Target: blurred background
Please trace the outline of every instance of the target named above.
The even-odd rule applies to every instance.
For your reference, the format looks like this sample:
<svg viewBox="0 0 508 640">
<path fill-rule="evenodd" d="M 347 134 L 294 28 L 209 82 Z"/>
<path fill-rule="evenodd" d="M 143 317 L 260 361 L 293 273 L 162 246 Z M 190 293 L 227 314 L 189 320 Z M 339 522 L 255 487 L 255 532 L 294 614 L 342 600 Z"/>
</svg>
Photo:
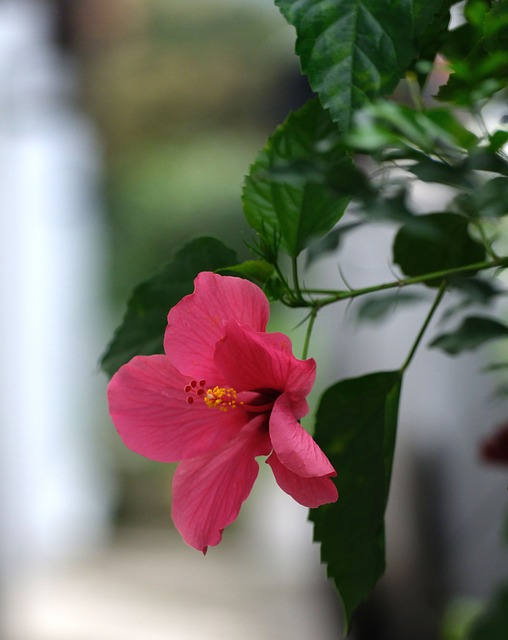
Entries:
<svg viewBox="0 0 508 640">
<path fill-rule="evenodd" d="M 146 461 L 123 448 L 109 420 L 105 400 L 106 381 L 97 363 L 121 315 L 131 288 L 167 262 L 186 239 L 213 234 L 245 256 L 246 230 L 240 206 L 241 181 L 272 129 L 311 95 L 293 54 L 294 34 L 268 0 L 0 0 L 0 252 L 1 340 L 0 432 L 1 442 L 0 637 L 9 640 L 63 640 L 340 639 L 339 604 L 322 568 L 305 511 L 279 490 L 264 469 L 240 517 L 206 558 L 186 547 L 172 528 L 169 513 L 171 467 Z M 477 357 L 450 358 L 422 351 L 410 371 L 403 392 L 400 433 L 388 522 L 389 572 L 363 609 L 353 630 L 356 640 L 439 639 L 443 613 L 450 617 L 449 639 L 508 569 L 500 535 L 506 503 L 506 473 L 478 464 L 478 440 L 506 415 L 506 404 L 491 399 L 495 381 L 477 375 L 482 364 Z M 342 377 L 400 365 L 427 309 L 423 304 L 399 314 L 384 327 L 357 326 L 354 310 L 325 310 L 311 348 L 319 364 L 318 388 Z M 392 232 L 381 227 L 353 235 L 341 255 L 341 267 L 357 287 L 394 278 L 386 265 Z M 337 286 L 337 257 L 320 260 L 309 275 Z M 414 194 L 428 211 L 442 194 L 428 187 Z M 290 331 L 296 323 L 276 313 L 277 327 Z M 301 330 L 291 334 L 297 346 L 303 337 Z"/>
</svg>

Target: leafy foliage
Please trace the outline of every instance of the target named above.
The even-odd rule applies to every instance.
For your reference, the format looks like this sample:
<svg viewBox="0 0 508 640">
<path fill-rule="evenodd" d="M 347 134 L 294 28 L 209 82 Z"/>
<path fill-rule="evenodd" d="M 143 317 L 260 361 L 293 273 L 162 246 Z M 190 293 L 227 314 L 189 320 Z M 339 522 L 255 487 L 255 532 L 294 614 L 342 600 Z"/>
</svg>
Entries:
<svg viewBox="0 0 508 640">
<path fill-rule="evenodd" d="M 335 228 L 326 235 L 309 245 L 306 258 L 306 266 L 309 266 L 314 261 L 328 253 L 333 252 L 338 250 L 343 240 L 348 233 L 354 230 L 363 224 L 362 221 L 354 221 L 339 226 Z"/>
<path fill-rule="evenodd" d="M 478 143 L 478 138 L 460 123 L 454 114 L 443 108 L 435 108 L 418 111 L 403 105 L 387 101 L 376 101 L 358 112 L 355 127 L 348 137 L 350 144 L 360 150 L 375 152 L 382 158 L 387 150 L 394 148 L 403 150 L 408 158 L 415 157 L 416 159 L 431 156 L 463 159 L 463 151 L 473 149 Z M 428 156 L 415 153 L 417 149 Z"/>
<path fill-rule="evenodd" d="M 288 22 L 296 28 L 297 36 L 296 51 L 300 58 L 303 70 L 308 76 L 312 87 L 318 94 L 324 107 L 329 110 L 342 132 L 351 128 L 354 112 L 376 97 L 390 93 L 394 88 L 410 63 L 417 55 L 416 40 L 425 30 L 443 4 L 443 0 L 414 0 L 326 0 L 276 0 L 277 5 Z"/>
<path fill-rule="evenodd" d="M 452 332 L 443 333 L 432 341 L 431 346 L 440 348 L 452 356 L 467 350 L 473 350 L 492 340 L 508 337 L 508 325 L 491 318 L 478 316 L 470 316 L 465 319 L 458 329 Z"/>
<path fill-rule="evenodd" d="M 385 318 L 389 315 L 391 315 L 400 307 L 406 306 L 422 300 L 422 296 L 417 293 L 410 291 L 397 291 L 393 292 L 388 292 L 369 297 L 359 303 L 357 311 L 358 318 L 362 320 L 374 321 L 378 321 Z"/>
<path fill-rule="evenodd" d="M 505 86 L 508 79 L 508 22 L 506 18 L 508 7 L 506 0 L 491 2 L 487 0 L 469 0 L 466 4 L 464 12 L 466 21 L 450 33 L 442 49 L 452 70 L 452 74 L 447 84 L 440 89 L 438 96 L 441 100 L 452 101 L 459 105 L 472 106 L 479 101 L 488 98 Z"/>
<path fill-rule="evenodd" d="M 244 211 L 248 222 L 272 249 L 270 256 L 265 256 L 270 262 L 276 254 L 280 242 L 281 248 L 291 256 L 296 256 L 316 237 L 330 230 L 343 214 L 350 198 L 346 195 L 341 197 L 329 185 L 331 175 L 347 172 L 351 167 L 350 157 L 345 151 L 339 133 L 317 100 L 313 100 L 288 118 L 286 122 L 275 131 L 253 165 L 245 182 L 243 195 Z"/>
<path fill-rule="evenodd" d="M 163 340 L 167 315 L 170 309 L 186 295 L 192 292 L 194 279 L 200 271 L 213 271 L 237 263 L 236 253 L 216 239 L 205 237 L 190 242 L 179 250 L 172 262 L 162 269 L 160 273 L 137 286 L 131 296 L 122 322 L 115 332 L 114 336 L 101 359 L 101 367 L 107 375 L 112 376 L 118 368 L 127 362 L 135 355 L 149 355 L 163 352 Z"/>
<path fill-rule="evenodd" d="M 274 270 L 273 265 L 263 260 L 248 260 L 238 264 L 215 270 L 219 273 L 223 273 L 229 275 L 236 275 L 253 281 L 261 285 L 265 285 L 272 275 Z"/>
<path fill-rule="evenodd" d="M 419 276 L 423 274 L 430 274 L 461 267 L 482 261 L 485 256 L 485 248 L 470 237 L 468 231 L 468 220 L 460 215 L 443 212 L 423 215 L 403 226 L 396 235 L 393 247 L 394 262 L 398 264 L 407 276 Z M 427 286 L 439 286 L 441 278 L 427 280 Z M 471 273 L 476 272 L 472 268 Z"/>
<path fill-rule="evenodd" d="M 333 578 L 339 590 L 348 623 L 357 606 L 368 594 L 385 570 L 385 554 L 384 514 L 388 496 L 396 432 L 398 405 L 402 377 L 400 371 L 374 373 L 366 376 L 341 381 L 329 388 L 322 397 L 317 414 L 315 436 L 318 443 L 327 453 L 338 474 L 337 482 L 339 493 L 339 501 L 310 512 L 310 517 L 314 524 L 314 538 L 321 543 L 321 558 L 327 563 L 329 576 Z"/>
</svg>

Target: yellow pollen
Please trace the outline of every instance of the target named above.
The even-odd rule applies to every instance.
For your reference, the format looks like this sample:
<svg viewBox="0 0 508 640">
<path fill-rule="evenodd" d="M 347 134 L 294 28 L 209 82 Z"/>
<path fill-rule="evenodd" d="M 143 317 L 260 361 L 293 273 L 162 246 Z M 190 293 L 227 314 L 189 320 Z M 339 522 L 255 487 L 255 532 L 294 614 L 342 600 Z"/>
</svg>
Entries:
<svg viewBox="0 0 508 640">
<path fill-rule="evenodd" d="M 228 411 L 230 409 L 234 409 L 239 405 L 243 404 L 243 402 L 237 402 L 237 393 L 235 389 L 230 387 L 220 387 L 216 386 L 212 389 L 208 389 L 203 397 L 204 401 L 209 408 L 216 408 L 224 412 Z"/>
</svg>

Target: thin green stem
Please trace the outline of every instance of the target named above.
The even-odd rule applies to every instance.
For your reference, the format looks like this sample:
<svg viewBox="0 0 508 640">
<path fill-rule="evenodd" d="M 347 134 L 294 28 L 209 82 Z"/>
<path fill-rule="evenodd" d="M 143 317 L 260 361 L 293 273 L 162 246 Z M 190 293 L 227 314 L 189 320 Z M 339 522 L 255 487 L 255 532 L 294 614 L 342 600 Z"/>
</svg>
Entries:
<svg viewBox="0 0 508 640">
<path fill-rule="evenodd" d="M 481 109 L 477 107 L 473 107 L 473 116 L 482 134 L 487 141 L 490 135 L 482 114 Z"/>
<path fill-rule="evenodd" d="M 405 372 L 412 360 L 427 328 L 432 318 L 444 295 L 448 284 L 446 280 L 443 280 L 439 288 L 438 292 L 434 301 L 416 338 L 407 357 L 400 370 L 401 374 Z"/>
<path fill-rule="evenodd" d="M 292 262 L 292 270 L 293 282 L 294 290 L 296 294 L 298 304 L 305 302 L 301 292 L 299 280 L 298 271 L 297 257 L 293 256 L 291 260 Z"/>
<path fill-rule="evenodd" d="M 300 294 L 310 294 L 327 296 L 319 300 L 319 306 L 322 307 L 336 302 L 341 300 L 354 298 L 371 293 L 418 284 L 423 284 L 434 281 L 447 280 L 453 276 L 464 275 L 473 272 L 481 271 L 493 268 L 508 267 L 508 257 L 503 257 L 462 266 L 438 271 L 402 279 L 354 290 L 301 289 Z M 316 304 L 316 300 L 310 301 L 303 299 L 300 303 L 296 303 L 290 306 L 304 306 L 311 307 Z"/>
<path fill-rule="evenodd" d="M 419 86 L 416 74 L 409 70 L 406 74 L 406 80 L 410 96 L 415 106 L 418 111 L 422 111 L 426 108 L 424 102 L 422 98 L 420 86 Z"/>
<path fill-rule="evenodd" d="M 482 225 L 480 221 L 476 221 L 475 225 L 481 237 L 484 246 L 489 256 L 495 260 L 498 260 L 499 258 L 494 251 Z"/>
<path fill-rule="evenodd" d="M 319 305 L 313 306 L 310 314 L 309 321 L 306 332 L 302 354 L 302 358 L 304 361 L 307 357 L 310 341 L 311 336 L 317 314 L 319 310 Z"/>
</svg>

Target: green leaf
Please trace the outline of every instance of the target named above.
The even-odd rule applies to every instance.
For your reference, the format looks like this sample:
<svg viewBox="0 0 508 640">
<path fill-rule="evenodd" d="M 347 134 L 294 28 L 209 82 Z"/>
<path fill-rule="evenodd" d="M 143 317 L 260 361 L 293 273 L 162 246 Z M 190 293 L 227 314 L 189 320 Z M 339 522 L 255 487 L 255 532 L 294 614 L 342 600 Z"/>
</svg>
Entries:
<svg viewBox="0 0 508 640">
<path fill-rule="evenodd" d="M 423 33 L 425 35 L 425 30 L 431 27 L 436 28 L 436 20 L 440 23 L 445 21 L 448 26 L 449 16 L 449 8 L 456 0 L 434 0 L 430 2 L 426 0 L 413 0 L 414 26 L 416 35 L 420 40 Z"/>
<path fill-rule="evenodd" d="M 421 157 L 414 152 L 415 147 L 433 155 L 441 151 L 447 158 L 452 153 L 463 159 L 462 149 L 470 150 L 478 145 L 478 138 L 461 124 L 447 109 L 437 108 L 420 111 L 386 100 L 379 100 L 367 106 L 358 113 L 354 128 L 347 138 L 349 144 L 360 150 L 369 151 L 386 151 L 386 147 L 398 148 L 406 151 L 408 158 Z"/>
<path fill-rule="evenodd" d="M 441 0 L 329 0 L 274 0 L 287 22 L 295 27 L 297 35 L 296 51 L 300 58 L 303 71 L 308 75 L 311 87 L 319 94 L 323 106 L 330 111 L 334 120 L 344 132 L 348 131 L 352 123 L 353 112 L 372 99 L 391 93 L 416 53 L 416 38 L 425 28 L 433 16 L 443 4 Z"/>
<path fill-rule="evenodd" d="M 474 202 L 479 216 L 486 217 L 501 217 L 508 214 L 508 178 L 504 177 L 497 177 L 485 183 L 473 193 Z"/>
<path fill-rule="evenodd" d="M 310 244 L 308 248 L 305 265 L 307 267 L 316 260 L 331 252 L 337 251 L 341 245 L 344 238 L 347 234 L 362 225 L 364 221 L 355 221 L 349 223 L 343 224 L 329 232 L 329 233 L 315 242 Z"/>
<path fill-rule="evenodd" d="M 421 159 L 407 168 L 410 172 L 414 174 L 421 180 L 425 182 L 442 184 L 462 188 L 468 188 L 472 186 L 471 177 L 467 172 L 459 167 L 433 159 L 427 156 L 422 155 Z"/>
<path fill-rule="evenodd" d="M 508 0 L 498 0 L 488 5 L 489 10 L 486 14 L 483 26 L 484 38 L 484 46 L 487 52 L 493 53 L 506 50 L 508 46 Z"/>
<path fill-rule="evenodd" d="M 449 289 L 453 289 L 459 292 L 468 305 L 477 304 L 482 304 L 486 305 L 492 302 L 494 298 L 502 294 L 502 290 L 497 285 L 494 281 L 483 279 L 479 277 L 455 277 L 450 280 Z"/>
<path fill-rule="evenodd" d="M 475 316 L 471 316 L 464 319 L 459 328 L 454 331 L 441 334 L 430 343 L 430 346 L 439 348 L 451 355 L 455 355 L 464 351 L 473 350 L 483 345 L 489 341 L 508 337 L 508 325 L 487 317 Z"/>
<path fill-rule="evenodd" d="M 508 3 L 504 0 L 499 0 L 493 3 L 485 0 L 471 0 L 466 3 L 464 14 L 467 22 L 449 32 L 441 50 L 452 70 L 448 83 L 440 88 L 438 95 L 439 99 L 453 102 L 457 104 L 471 106 L 481 100 L 488 98 L 505 87 L 508 80 L 508 24 L 507 15 Z"/>
<path fill-rule="evenodd" d="M 468 231 L 468 220 L 462 216 L 445 212 L 426 214 L 418 217 L 401 227 L 395 237 L 393 248 L 393 259 L 407 276 L 417 276 L 462 267 L 482 261 L 485 256 L 485 248 L 470 237 Z M 439 286 L 441 279 L 437 278 L 426 283 L 429 286 Z M 476 271 L 471 270 L 471 275 Z"/>
<path fill-rule="evenodd" d="M 508 143 L 508 130 L 495 130 L 489 137 L 489 147 L 490 151 L 494 153 L 499 151 L 504 145 Z"/>
<path fill-rule="evenodd" d="M 215 270 L 219 273 L 224 273 L 230 275 L 236 275 L 253 281 L 257 283 L 264 284 L 268 281 L 273 274 L 274 270 L 273 265 L 263 260 L 248 260 L 236 265 L 230 266 Z"/>
<path fill-rule="evenodd" d="M 369 196 L 360 202 L 360 213 L 366 216 L 369 221 L 380 220 L 384 220 L 399 223 L 406 223 L 410 220 L 414 219 L 414 215 L 408 206 L 408 194 L 407 185 L 401 186 L 395 182 L 390 184 L 387 180 L 380 188 L 379 192 L 373 196 Z"/>
<path fill-rule="evenodd" d="M 111 376 L 135 355 L 149 355 L 163 352 L 163 339 L 168 311 L 185 296 L 193 291 L 193 281 L 200 271 L 214 271 L 237 262 L 236 253 L 214 238 L 204 237 L 190 242 L 180 249 L 172 262 L 162 269 L 160 273 L 142 283 L 135 288 L 128 303 L 125 315 L 101 359 L 101 367 L 106 374 Z"/>
<path fill-rule="evenodd" d="M 388 497 L 396 431 L 399 397 L 402 378 L 400 371 L 374 373 L 361 377 L 341 381 L 331 387 L 323 394 L 317 414 L 315 438 L 327 455 L 337 471 L 338 501 L 310 511 L 310 518 L 314 523 L 314 538 L 321 543 L 321 558 L 327 565 L 328 575 L 333 578 L 341 596 L 348 625 L 355 609 L 367 596 L 385 570 L 385 544 L 384 515 Z"/>
<path fill-rule="evenodd" d="M 373 296 L 369 296 L 364 300 L 358 303 L 357 313 L 359 320 L 378 321 L 383 319 L 387 316 L 393 314 L 398 306 L 406 306 L 418 301 L 422 300 L 422 296 L 416 293 L 405 291 L 397 291 L 393 292 L 385 293 Z"/>
<path fill-rule="evenodd" d="M 508 628 L 508 585 L 504 585 L 496 594 L 486 611 L 473 623 L 472 628 L 467 636 L 467 640 L 505 640 Z"/>
<path fill-rule="evenodd" d="M 498 139 L 504 136 L 496 136 L 496 134 L 504 134 L 505 132 L 498 131 L 494 134 L 493 145 L 491 149 L 485 149 L 481 148 L 476 150 L 464 161 L 463 166 L 466 170 L 477 170 L 500 174 L 508 177 L 508 164 L 505 159 L 496 153 L 498 142 L 502 145 L 506 142 Z"/>
<path fill-rule="evenodd" d="M 508 215 L 508 178 L 503 176 L 499 176 L 477 185 L 475 189 L 459 193 L 454 200 L 456 210 L 463 212 L 466 216 L 472 219 L 485 218 L 499 218 Z"/>
<path fill-rule="evenodd" d="M 439 50 L 448 32 L 448 27 L 450 19 L 450 7 L 456 0 L 443 0 L 439 6 L 439 2 L 429 3 L 424 0 L 419 0 L 414 4 L 415 18 L 415 26 L 419 51 L 419 58 L 415 62 L 414 67 L 419 77 L 420 86 L 423 86 L 425 79 L 432 70 L 435 57 Z M 427 62 L 425 70 L 422 74 L 422 61 Z"/>
<path fill-rule="evenodd" d="M 441 318 L 441 322 L 448 320 L 451 316 L 471 307 L 473 305 L 490 305 L 494 299 L 503 293 L 501 289 L 492 282 L 478 277 L 453 277 L 449 283 L 449 289 L 457 291 L 461 297 L 460 301 L 447 309 Z"/>
<path fill-rule="evenodd" d="M 342 215 L 349 201 L 349 194 L 340 195 L 334 176 L 353 171 L 351 160 L 344 150 L 338 130 L 317 100 L 313 100 L 295 113 L 291 114 L 283 125 L 272 135 L 252 166 L 244 184 L 243 197 L 244 212 L 249 225 L 269 244 L 275 237 L 280 243 L 280 247 L 291 256 L 296 256 L 316 237 L 330 230 Z"/>
</svg>

